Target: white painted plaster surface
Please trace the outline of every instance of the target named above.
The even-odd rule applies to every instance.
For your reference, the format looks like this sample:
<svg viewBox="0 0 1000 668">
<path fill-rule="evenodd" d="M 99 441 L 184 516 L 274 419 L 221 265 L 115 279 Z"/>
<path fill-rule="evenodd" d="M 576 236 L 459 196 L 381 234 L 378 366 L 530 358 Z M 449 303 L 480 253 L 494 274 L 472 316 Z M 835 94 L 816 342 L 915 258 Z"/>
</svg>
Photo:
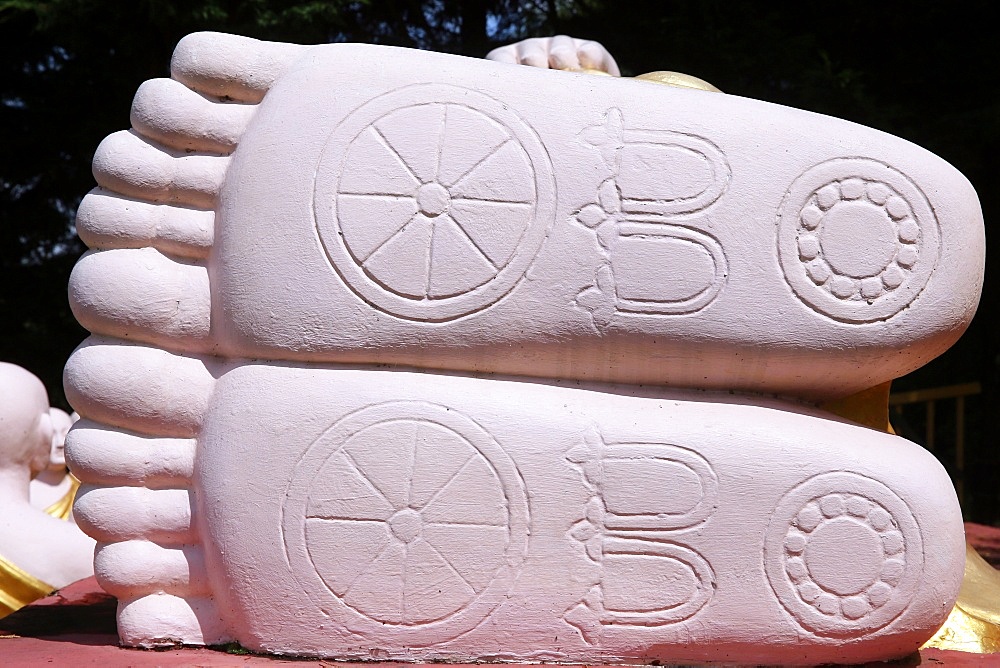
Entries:
<svg viewBox="0 0 1000 668">
<path fill-rule="evenodd" d="M 933 458 L 912 443 L 842 422 L 793 402 L 843 397 L 915 369 L 953 344 L 973 316 L 982 283 L 983 229 L 976 193 L 957 170 L 913 144 L 851 123 L 733 96 L 367 45 L 302 47 L 198 33 L 180 42 L 168 79 L 143 84 L 132 109 L 133 130 L 109 136 L 94 157 L 97 188 L 83 202 L 77 228 L 91 248 L 71 277 L 70 300 L 78 319 L 93 333 L 66 365 L 66 393 L 84 419 L 70 434 L 67 454 L 86 486 L 75 509 L 81 525 L 99 540 L 97 577 L 121 599 L 120 634 L 130 645 L 236 640 L 253 649 L 351 658 L 609 661 L 746 660 L 766 662 L 862 661 L 904 656 L 930 636 L 954 604 L 965 561 L 961 517 L 949 479 Z M 747 392 L 784 394 L 780 403 Z"/>
<path fill-rule="evenodd" d="M 846 661 L 910 651 L 919 637 L 946 617 L 963 572 L 964 544 L 960 512 L 949 478 L 933 457 L 914 444 L 787 404 L 616 387 L 590 388 L 400 372 L 247 365 L 222 375 L 202 436 L 195 477 L 210 578 L 228 585 L 216 591 L 221 613 L 240 642 L 254 649 L 396 659 L 618 661 L 673 660 Z"/>
<path fill-rule="evenodd" d="M 632 81 L 358 45 L 332 45 L 303 50 L 260 105 L 212 104 L 175 82 L 144 85 L 137 95 L 137 129 L 108 137 L 95 158 L 95 173 L 102 188 L 85 198 L 79 226 L 84 239 L 100 250 L 80 263 L 71 283 L 71 300 L 81 321 L 96 332 L 198 352 L 292 360 L 388 364 L 602 381 L 767 391 L 810 397 L 843 396 L 906 373 L 940 353 L 964 330 L 977 304 L 982 275 L 982 223 L 977 198 L 964 177 L 938 158 L 902 140 L 846 122 L 751 100 Z M 218 139 L 223 128 L 243 133 L 231 158 L 198 150 L 224 151 L 236 138 Z M 214 243 L 212 260 L 188 259 Z M 822 364 L 823 383 L 801 369 Z M 214 235 L 204 228 L 214 208 L 218 217 Z M 143 279 L 148 271 L 158 275 L 155 294 Z M 272 47 L 243 44 L 248 55 Z M 121 281 L 112 291 L 100 281 Z"/>
</svg>

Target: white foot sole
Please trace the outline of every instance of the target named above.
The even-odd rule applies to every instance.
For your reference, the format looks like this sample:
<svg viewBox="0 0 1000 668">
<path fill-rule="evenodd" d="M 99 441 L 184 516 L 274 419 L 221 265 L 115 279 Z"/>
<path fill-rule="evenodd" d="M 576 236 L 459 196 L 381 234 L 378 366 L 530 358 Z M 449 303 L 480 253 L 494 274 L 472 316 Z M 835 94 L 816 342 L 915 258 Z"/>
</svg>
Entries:
<svg viewBox="0 0 1000 668">
<path fill-rule="evenodd" d="M 134 645 L 235 640 L 256 650 L 357 659 L 618 662 L 703 660 L 778 663 L 862 662 L 904 656 L 930 637 L 950 611 L 962 579 L 964 547 L 960 509 L 948 476 L 931 454 L 902 439 L 779 403 L 756 405 L 732 395 L 682 395 L 612 387 L 582 389 L 546 384 L 387 371 L 315 369 L 247 364 L 222 373 L 200 419 L 205 423 L 197 439 L 144 437 L 86 422 L 72 430 L 66 452 L 85 486 L 74 511 L 82 528 L 99 540 L 97 577 L 124 602 L 119 622 L 124 643 Z M 147 431 L 182 433 L 184 424 L 141 415 L 130 420 Z M 100 353 L 95 345 L 78 352 L 67 373 L 81 379 L 81 363 Z M 137 359 L 138 368 L 181 375 L 182 368 Z M 89 397 L 75 401 L 108 422 Z M 180 397 L 171 407 L 176 415 L 191 413 Z M 192 398 L 202 393 L 191 375 Z"/>
<path fill-rule="evenodd" d="M 184 350 L 240 357 L 399 365 L 600 381 L 765 391 L 816 398 L 844 396 L 905 374 L 939 354 L 956 340 L 975 312 L 982 280 L 984 244 L 981 213 L 975 193 L 962 175 L 934 155 L 897 138 L 835 119 L 732 96 L 366 45 L 295 47 L 237 40 L 236 54 L 213 66 L 227 39 L 194 46 L 197 35 L 179 47 L 174 74 L 208 92 L 242 79 L 267 88 L 262 103 L 214 104 L 174 80 L 156 80 L 141 88 L 132 113 L 136 132 L 110 136 L 94 160 L 100 189 L 85 199 L 78 228 L 97 252 L 80 260 L 70 288 L 75 313 L 90 331 Z M 267 76 L 255 74 L 261 61 L 283 63 Z M 194 66 L 216 70 L 214 85 Z"/>
</svg>

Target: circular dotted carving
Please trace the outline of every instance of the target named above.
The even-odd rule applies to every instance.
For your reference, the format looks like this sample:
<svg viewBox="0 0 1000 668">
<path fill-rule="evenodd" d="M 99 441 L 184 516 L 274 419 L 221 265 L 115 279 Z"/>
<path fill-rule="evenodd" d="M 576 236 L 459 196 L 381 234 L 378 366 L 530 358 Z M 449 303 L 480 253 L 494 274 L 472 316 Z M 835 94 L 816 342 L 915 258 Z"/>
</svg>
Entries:
<svg viewBox="0 0 1000 668">
<path fill-rule="evenodd" d="M 876 630 L 886 625 L 903 612 L 917 593 L 923 566 L 922 540 L 915 518 L 902 500 L 881 483 L 858 474 L 838 472 L 817 476 L 794 488 L 782 499 L 768 527 L 765 546 L 765 565 L 770 583 L 781 604 L 803 627 L 820 635 L 845 636 Z"/>
<path fill-rule="evenodd" d="M 522 566 L 527 545 L 528 507 L 520 476 L 511 460 L 491 436 L 471 420 L 453 410 L 422 402 L 393 402 L 365 408 L 342 419 L 310 446 L 295 470 L 283 511 L 283 537 L 291 565 L 304 589 L 322 609 L 332 613 L 352 631 L 406 643 L 447 640 L 476 626 L 501 601 Z"/>
<path fill-rule="evenodd" d="M 823 163 L 807 171 L 792 184 L 779 211 L 778 232 L 779 255 L 785 278 L 799 298 L 820 313 L 837 320 L 855 323 L 873 322 L 890 318 L 911 303 L 924 287 L 936 267 L 939 251 L 939 233 L 938 222 L 925 196 L 907 177 L 884 164 L 864 159 L 839 159 Z"/>
<path fill-rule="evenodd" d="M 321 157 L 316 176 L 313 207 L 318 233 L 334 269 L 357 295 L 374 307 L 405 319 L 433 322 L 452 320 L 484 309 L 507 295 L 521 279 L 539 251 L 554 218 L 555 188 L 548 156 L 533 130 L 505 105 L 479 93 L 447 85 L 429 84 L 412 86 L 378 97 L 355 110 L 334 130 Z"/>
</svg>

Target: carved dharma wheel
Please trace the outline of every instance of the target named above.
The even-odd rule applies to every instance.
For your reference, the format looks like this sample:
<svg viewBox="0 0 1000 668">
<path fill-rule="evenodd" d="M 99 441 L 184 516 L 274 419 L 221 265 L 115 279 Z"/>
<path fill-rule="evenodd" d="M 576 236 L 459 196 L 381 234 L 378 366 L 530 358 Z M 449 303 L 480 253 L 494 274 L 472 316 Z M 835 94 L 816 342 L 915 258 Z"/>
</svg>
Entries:
<svg viewBox="0 0 1000 668">
<path fill-rule="evenodd" d="M 303 570 L 316 575 L 323 585 L 303 581 L 303 587 L 323 605 L 335 603 L 347 626 L 406 635 L 411 631 L 425 639 L 428 624 L 449 637 L 467 630 L 482 620 L 499 601 L 519 569 L 527 541 L 527 504 L 515 466 L 495 441 L 474 422 L 452 410 L 421 402 L 392 402 L 364 408 L 340 420 L 311 446 L 297 468 L 284 509 L 284 538 L 290 554 L 308 562 Z"/>
<path fill-rule="evenodd" d="M 553 216 L 555 205 L 549 159 L 534 132 L 515 114 L 488 96 L 451 86 L 435 84 L 409 87 L 378 97 L 354 112 L 333 132 L 322 156 L 316 180 L 314 208 L 319 233 L 333 266 L 357 295 L 377 308 L 409 320 L 446 321 L 481 310 L 505 295 L 516 285 L 540 249 Z"/>
</svg>

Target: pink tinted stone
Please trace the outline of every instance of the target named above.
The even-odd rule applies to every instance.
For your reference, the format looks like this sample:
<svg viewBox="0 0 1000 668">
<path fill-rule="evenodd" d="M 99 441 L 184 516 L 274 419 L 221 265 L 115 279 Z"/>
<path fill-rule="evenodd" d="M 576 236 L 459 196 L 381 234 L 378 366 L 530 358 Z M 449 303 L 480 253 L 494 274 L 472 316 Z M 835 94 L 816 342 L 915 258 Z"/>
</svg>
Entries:
<svg viewBox="0 0 1000 668">
<path fill-rule="evenodd" d="M 766 663 L 882 660 L 909 654 L 937 629 L 959 589 L 964 561 L 960 510 L 945 470 L 916 444 L 835 419 L 802 403 L 842 397 L 909 372 L 942 352 L 962 333 L 976 309 L 984 261 L 981 211 L 968 181 L 939 158 L 895 137 L 825 117 L 726 95 L 367 45 L 295 46 L 202 33 L 178 45 L 170 79 L 142 86 L 133 107 L 133 130 L 106 138 L 93 161 L 99 188 L 85 198 L 79 232 L 92 249 L 74 269 L 69 294 L 75 315 L 93 333 L 66 365 L 66 392 L 84 419 L 69 435 L 67 455 L 85 484 L 76 508 L 80 526 L 101 541 L 95 560 L 99 583 L 120 599 L 119 633 L 127 646 L 236 641 L 254 650 L 347 659 L 623 662 L 741 660 Z M 595 47 L 554 39 L 516 48 L 500 61 L 589 63 L 616 69 Z M 915 243 L 900 242 L 904 217 L 920 227 Z M 805 229 L 818 240 L 812 260 L 800 254 Z M 792 136 L 809 138 L 780 155 L 771 148 Z"/>
</svg>

